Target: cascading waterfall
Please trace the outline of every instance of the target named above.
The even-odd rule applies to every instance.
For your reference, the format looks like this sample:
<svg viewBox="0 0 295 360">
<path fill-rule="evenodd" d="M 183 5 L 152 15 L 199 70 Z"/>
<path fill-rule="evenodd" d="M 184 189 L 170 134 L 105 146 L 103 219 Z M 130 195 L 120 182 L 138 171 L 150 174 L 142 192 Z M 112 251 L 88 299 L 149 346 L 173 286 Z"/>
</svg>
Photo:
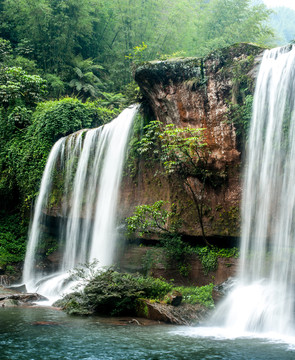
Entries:
<svg viewBox="0 0 295 360">
<path fill-rule="evenodd" d="M 240 273 L 236 285 L 225 300 L 216 311 L 213 321 L 232 329 L 237 332 L 251 331 L 256 332 L 274 332 L 282 334 L 294 335 L 295 329 L 294 317 L 295 313 L 295 173 L 295 47 L 289 46 L 265 51 L 258 75 L 254 99 L 253 116 L 250 132 L 247 158 L 244 181 L 244 189 L 242 205 L 242 233 Z"/>
<path fill-rule="evenodd" d="M 37 291 L 50 298 L 58 297 L 68 290 L 72 285 L 69 281 L 69 271 L 79 264 L 97 260 L 100 267 L 112 265 L 116 240 L 116 208 L 119 189 L 130 129 L 137 112 L 138 106 L 133 106 L 123 111 L 113 122 L 96 129 L 83 130 L 61 139 L 54 145 L 49 156 L 43 176 L 31 226 L 24 267 L 23 279 L 28 291 L 33 292 Z M 37 259 L 40 248 L 44 245 L 46 234 L 44 230 L 44 223 L 48 212 L 54 211 L 54 201 L 59 198 L 59 203 L 61 223 L 58 236 L 59 240 L 59 250 L 62 256 L 57 269 L 53 274 L 48 275 L 35 267 L 40 264 Z"/>
</svg>

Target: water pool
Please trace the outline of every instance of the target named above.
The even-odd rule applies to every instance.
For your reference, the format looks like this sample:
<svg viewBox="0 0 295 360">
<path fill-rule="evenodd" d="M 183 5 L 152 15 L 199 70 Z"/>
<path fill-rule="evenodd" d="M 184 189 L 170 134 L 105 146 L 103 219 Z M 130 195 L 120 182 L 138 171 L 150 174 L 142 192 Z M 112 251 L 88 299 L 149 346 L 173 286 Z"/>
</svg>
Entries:
<svg viewBox="0 0 295 360">
<path fill-rule="evenodd" d="M 98 317 L 84 318 L 70 317 L 60 311 L 49 308 L 2 308 L 0 312 L 0 360 L 37 360 L 58 359 L 111 360 L 124 359 L 128 360 L 143 359 L 157 360 L 176 359 L 244 359 L 282 360 L 295 358 L 295 345 L 290 341 L 283 341 L 247 336 L 236 338 L 231 334 L 222 333 L 221 329 L 209 328 L 185 327 L 162 325 L 139 326 L 135 324 L 131 325 L 124 323 L 120 326 L 111 321 Z"/>
</svg>

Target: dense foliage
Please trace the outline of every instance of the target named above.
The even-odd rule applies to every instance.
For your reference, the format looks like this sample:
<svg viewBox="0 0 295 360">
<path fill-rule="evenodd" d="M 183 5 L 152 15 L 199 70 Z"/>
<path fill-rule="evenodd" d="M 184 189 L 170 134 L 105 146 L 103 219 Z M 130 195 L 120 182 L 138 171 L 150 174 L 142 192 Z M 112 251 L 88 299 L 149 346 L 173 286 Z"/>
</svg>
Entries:
<svg viewBox="0 0 295 360">
<path fill-rule="evenodd" d="M 195 207 L 197 220 L 198 220 L 204 242 L 209 245 L 207 241 L 203 222 L 205 186 L 217 187 L 220 183 L 220 179 L 224 180 L 226 174 L 222 172 L 212 171 L 208 163 L 208 158 L 209 150 L 206 142 L 203 128 L 192 128 L 188 126 L 183 128 L 176 127 L 173 123 L 165 126 L 159 121 L 153 121 L 144 127 L 144 134 L 136 145 L 136 151 L 151 162 L 152 159 L 160 163 L 162 169 L 162 173 L 169 177 L 173 175 L 177 177 L 183 185 L 185 190 L 190 194 Z"/>
<path fill-rule="evenodd" d="M 267 23 L 269 12 L 264 5 L 252 5 L 252 0 L 172 0 L 150 0 L 146 1 L 128 0 L 86 0 L 79 2 L 72 0 L 20 0 L 16 2 L 11 0 L 1 0 L 0 5 L 0 37 L 10 41 L 14 57 L 28 67 L 38 69 L 39 74 L 47 79 L 52 96 L 75 93 L 83 98 L 91 96 L 96 98 L 101 90 L 118 90 L 131 81 L 129 67 L 134 55 L 138 54 L 138 47 L 145 43 L 146 47 L 142 59 L 153 59 L 178 54 L 185 54 L 189 56 L 201 56 L 215 49 L 241 41 L 263 43 L 270 41 L 272 34 Z"/>
<path fill-rule="evenodd" d="M 163 299 L 166 294 L 172 290 L 172 285 L 160 279 L 156 279 L 151 277 L 144 277 L 140 275 L 133 275 L 125 273 L 119 273 L 113 269 L 109 269 L 95 272 L 82 291 L 67 295 L 60 301 L 56 304 L 63 307 L 66 312 L 70 314 L 87 315 L 92 314 L 115 315 L 134 315 L 136 310 L 136 300 L 140 298 L 147 298 L 157 300 Z"/>
<path fill-rule="evenodd" d="M 179 287 L 175 288 L 172 284 L 158 278 L 147 277 L 137 274 L 120 273 L 111 268 L 106 270 L 97 271 L 93 273 L 86 283 L 85 288 L 81 291 L 67 295 L 61 300 L 57 301 L 55 305 L 62 307 L 68 314 L 77 315 L 90 315 L 94 314 L 109 315 L 136 315 L 137 300 L 143 298 L 160 302 L 169 302 L 169 298 L 168 294 L 174 291 L 180 292 L 183 296 L 183 301 L 187 303 L 194 304 L 198 303 L 209 308 L 215 306 L 212 299 L 213 283 L 207 286 L 191 288 Z"/>
<path fill-rule="evenodd" d="M 3 116 L 0 120 L 2 126 L 2 130 L 0 138 L 1 145 L 1 160 L 0 193 L 5 199 L 9 194 L 9 189 L 11 189 L 11 197 L 19 193 L 22 204 L 29 199 L 28 206 L 32 198 L 36 196 L 46 161 L 50 150 L 55 141 L 60 138 L 83 128 L 98 126 L 107 122 L 115 116 L 116 111 L 102 108 L 93 103 L 82 103 L 76 99 L 67 98 L 57 101 L 49 101 L 40 103 L 33 112 L 24 107 L 15 107 L 7 117 Z M 6 138 L 9 132 L 9 139 Z"/>
<path fill-rule="evenodd" d="M 9 264 L 20 262 L 23 258 L 25 253 L 26 243 L 27 228 L 27 224 L 18 214 L 8 215 L 2 212 L 0 214 L 0 269 L 5 271 L 11 275 L 13 275 L 14 271 L 13 267 Z"/>
<path fill-rule="evenodd" d="M 276 41 L 279 45 L 283 45 L 295 39 L 295 25 L 294 21 L 295 15 L 295 11 L 289 8 L 283 7 L 276 7 L 270 18 L 272 27 L 277 30 L 276 34 L 277 36 Z"/>
<path fill-rule="evenodd" d="M 196 303 L 203 305 L 208 308 L 213 308 L 214 306 L 214 302 L 212 298 L 212 293 L 214 285 L 212 283 L 201 287 L 176 287 L 175 290 L 180 292 L 182 294 L 183 298 L 183 302 L 191 304 L 198 304 Z"/>
</svg>

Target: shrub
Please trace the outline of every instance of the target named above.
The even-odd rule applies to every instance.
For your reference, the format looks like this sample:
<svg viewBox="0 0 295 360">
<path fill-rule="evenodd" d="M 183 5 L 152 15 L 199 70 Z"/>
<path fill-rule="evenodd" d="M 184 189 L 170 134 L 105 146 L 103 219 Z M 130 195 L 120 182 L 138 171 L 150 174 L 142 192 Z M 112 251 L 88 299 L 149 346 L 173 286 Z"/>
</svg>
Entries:
<svg viewBox="0 0 295 360">
<path fill-rule="evenodd" d="M 26 242 L 27 228 L 27 224 L 23 222 L 18 214 L 10 215 L 6 215 L 1 213 L 0 216 L 0 266 L 4 266 L 4 268 L 8 264 L 19 262 L 24 259 Z"/>
<path fill-rule="evenodd" d="M 140 275 L 133 275 L 125 273 L 120 273 L 111 268 L 105 271 L 98 271 L 87 284 L 82 292 L 68 295 L 56 304 L 63 307 L 68 314 L 77 314 L 81 315 L 90 314 L 119 315 L 129 315 L 135 313 L 136 300 L 140 298 L 146 298 L 158 300 L 162 299 L 166 294 L 172 290 L 172 285 L 160 279 L 155 279 L 151 277 L 144 277 Z"/>
<path fill-rule="evenodd" d="M 199 247 L 194 250 L 197 254 L 202 264 L 204 271 L 206 275 L 211 271 L 215 271 L 217 269 L 218 263 L 218 258 L 221 257 L 229 258 L 230 257 L 236 257 L 236 259 L 239 255 L 239 250 L 235 247 L 226 249 L 224 248 L 219 249 L 219 248 L 212 246 L 210 247 Z"/>
<path fill-rule="evenodd" d="M 183 298 L 183 302 L 191 304 L 199 304 L 203 305 L 208 308 L 213 308 L 214 306 L 214 302 L 212 297 L 212 293 L 214 285 L 211 282 L 211 284 L 200 287 L 176 287 L 175 290 L 178 291 L 182 294 Z"/>
<path fill-rule="evenodd" d="M 52 145 L 60 138 L 83 128 L 95 127 L 103 124 L 109 121 L 115 117 L 116 111 L 98 107 L 93 103 L 83 103 L 77 99 L 67 98 L 59 101 L 47 101 L 38 105 L 30 120 L 29 121 L 27 112 L 22 111 L 19 116 L 14 115 L 13 119 L 13 128 L 9 134 L 15 133 L 12 139 L 7 139 L 1 158 L 6 160 L 0 165 L 2 168 L 2 173 L 7 175 L 10 179 L 4 178 L 6 186 L 10 181 L 17 184 L 22 201 L 27 200 L 29 207 L 32 200 L 36 196 L 42 176 L 43 171 Z M 20 121 L 21 118 L 21 124 L 32 122 L 23 132 L 13 130 Z"/>
</svg>

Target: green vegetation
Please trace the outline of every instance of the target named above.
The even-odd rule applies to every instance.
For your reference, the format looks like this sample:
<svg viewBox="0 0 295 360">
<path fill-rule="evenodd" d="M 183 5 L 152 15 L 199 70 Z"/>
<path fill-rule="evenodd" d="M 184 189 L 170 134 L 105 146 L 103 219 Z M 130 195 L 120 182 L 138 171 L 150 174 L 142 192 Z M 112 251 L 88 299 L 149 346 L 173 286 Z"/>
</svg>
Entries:
<svg viewBox="0 0 295 360">
<path fill-rule="evenodd" d="M 111 268 L 106 270 L 99 270 L 95 271 L 87 278 L 84 290 L 67 295 L 62 299 L 54 304 L 63 308 L 68 314 L 75 315 L 90 315 L 94 314 L 113 315 L 136 315 L 137 300 L 143 298 L 164 303 L 166 298 L 169 303 L 169 296 L 166 295 L 170 293 L 180 292 L 183 296 L 183 302 L 191 304 L 201 304 L 208 308 L 215 307 L 212 298 L 213 284 L 197 288 L 173 287 L 173 285 L 161 279 L 149 277 L 145 277 L 135 274 L 120 273 Z M 82 280 L 85 280 L 83 270 L 82 271 Z M 77 271 L 81 277 L 81 269 Z"/>
<path fill-rule="evenodd" d="M 161 200 L 151 205 L 143 205 L 137 206 L 132 217 L 127 218 L 127 223 L 128 231 L 130 235 L 136 232 L 139 236 L 148 235 L 148 234 L 160 231 L 164 234 L 168 234 L 173 235 L 175 234 L 180 225 L 179 219 L 177 219 L 176 208 L 175 210 L 173 203 L 171 207 L 173 210 L 168 210 L 163 207 L 168 205 L 168 203 Z"/>
<path fill-rule="evenodd" d="M 93 314 L 116 315 L 134 315 L 136 308 L 136 300 L 140 298 L 147 298 L 157 300 L 163 299 L 166 294 L 172 290 L 172 285 L 160 279 L 156 279 L 151 277 L 145 277 L 138 275 L 133 275 L 125 273 L 120 273 L 111 268 L 111 269 L 99 271 L 95 272 L 91 278 L 87 283 L 83 291 L 67 295 L 55 305 L 61 306 L 68 314 L 87 315 Z"/>
<path fill-rule="evenodd" d="M 11 274 L 13 267 L 10 265 L 20 262 L 23 258 L 25 254 L 26 243 L 27 229 L 27 225 L 21 218 L 18 214 L 11 215 L 7 215 L 1 211 L 0 216 L 0 268 L 10 272 Z"/>
<path fill-rule="evenodd" d="M 182 237 L 178 233 L 181 223 L 174 204 L 171 205 L 163 201 L 158 201 L 151 205 L 145 205 L 137 206 L 133 215 L 126 219 L 129 236 L 135 234 L 141 237 L 148 236 L 155 233 L 159 234 L 160 245 L 164 249 L 167 262 L 171 264 L 176 264 L 179 270 L 183 275 L 187 275 L 188 270 L 187 263 L 188 258 L 193 252 L 193 248 L 182 241 Z M 144 260 L 146 271 L 154 263 L 154 254 L 148 252 Z M 170 211 L 164 208 L 170 206 Z"/>
<path fill-rule="evenodd" d="M 205 247 L 197 247 L 195 250 L 202 264 L 205 275 L 206 275 L 210 272 L 216 270 L 218 265 L 218 258 L 229 258 L 231 257 L 236 258 L 239 256 L 239 252 L 237 248 L 236 247 L 230 248 Z"/>
<path fill-rule="evenodd" d="M 193 2 L 186 0 L 152 0 L 139 2 L 135 0 L 86 0 L 82 2 L 57 0 L 20 0 L 16 2 L 11 0 L 1 0 L 0 5 L 0 36 L 11 44 L 11 54 L 14 58 L 14 62 L 23 65 L 47 79 L 51 96 L 71 95 L 73 91 L 81 98 L 99 96 L 100 90 L 115 91 L 121 90 L 131 81 L 130 66 L 132 61 L 150 60 L 183 54 L 187 56 L 202 56 L 215 49 L 239 42 L 255 42 L 263 45 L 273 37 L 267 21 L 271 12 L 263 5 L 252 5 L 252 0 L 197 0 Z M 2 51 L 2 56 L 7 56 L 7 51 Z"/>
<path fill-rule="evenodd" d="M 234 124 L 236 131 L 239 147 L 240 145 L 240 150 L 243 149 L 246 143 L 249 130 L 250 122 L 252 115 L 252 111 L 254 87 L 254 78 L 249 73 L 254 65 L 254 55 L 250 55 L 240 61 L 234 60 L 230 69 L 233 84 L 228 102 L 228 122 Z"/>
<path fill-rule="evenodd" d="M 214 306 L 214 302 L 212 298 L 212 293 L 214 285 L 212 283 L 201 287 L 176 287 L 175 290 L 180 292 L 182 294 L 183 298 L 183 302 L 191 304 L 200 304 L 208 308 L 213 308 Z"/>
<path fill-rule="evenodd" d="M 262 4 L 251 6 L 252 0 L 212 0 L 208 1 L 203 1 L 203 10 L 196 19 L 196 30 L 195 45 L 202 56 L 211 51 L 234 43 L 243 42 L 254 42 L 260 45 L 266 44 L 270 39 L 272 35 L 272 31 L 267 22 L 269 16 L 271 12 Z"/>
<path fill-rule="evenodd" d="M 289 8 L 283 7 L 276 7 L 270 17 L 270 23 L 272 27 L 276 30 L 276 41 L 278 45 L 284 45 L 290 42 L 295 39 L 295 25 L 294 23 L 295 11 Z"/>
<path fill-rule="evenodd" d="M 62 137 L 86 127 L 94 127 L 108 122 L 125 106 L 140 99 L 139 89 L 132 80 L 132 63 L 138 64 L 144 61 L 158 58 L 165 59 L 174 56 L 201 56 L 215 49 L 240 41 L 251 41 L 261 43 L 270 43 L 272 35 L 267 22 L 269 11 L 262 5 L 252 6 L 251 0 L 198 0 L 194 2 L 187 0 L 150 0 L 146 1 L 128 0 L 84 0 L 80 2 L 72 0 L 0 0 L 0 202 L 5 214 L 2 221 L 10 224 L 10 216 L 22 217 L 20 223 L 26 223 L 33 202 L 36 197 L 42 174 L 50 149 L 55 141 Z M 202 224 L 204 183 L 215 182 L 204 164 L 206 145 L 202 139 L 202 129 L 183 132 L 171 127 L 162 130 L 161 148 L 149 147 L 153 141 L 147 128 L 142 141 L 138 142 L 142 128 L 137 129 L 133 158 L 132 173 L 136 173 L 136 160 L 147 151 L 154 151 L 154 160 L 160 159 L 167 174 L 180 176 L 184 179 L 193 199 L 204 238 L 205 234 Z M 3 235 L 0 245 L 0 259 L 8 259 L 9 244 L 15 241 L 21 249 L 25 240 L 16 234 L 12 241 L 12 235 Z M 193 175 L 199 182 L 196 189 L 187 180 L 187 174 Z M 240 117 L 238 110 L 233 109 L 233 117 Z M 187 166 L 192 158 L 197 167 Z M 19 260 L 23 259 L 23 249 L 19 250 Z"/>
<path fill-rule="evenodd" d="M 193 254 L 197 254 L 202 264 L 205 275 L 212 271 L 216 271 L 218 264 L 218 258 L 223 258 L 238 257 L 239 253 L 237 247 L 225 249 L 212 246 L 200 246 L 194 247 L 183 241 L 182 237 L 179 231 L 181 223 L 174 204 L 170 205 L 169 203 L 163 201 L 159 201 L 151 205 L 145 205 L 137 206 L 132 216 L 126 219 L 128 232 L 129 236 L 135 235 L 142 237 L 147 237 L 151 234 L 157 233 L 159 237 L 159 242 L 164 251 L 168 264 L 172 265 L 176 264 L 180 272 L 183 276 L 187 276 L 189 271 L 189 260 Z M 150 270 L 154 262 L 154 257 L 158 255 L 151 251 L 148 251 L 144 260 L 146 271 Z M 169 206 L 171 210 L 164 209 Z"/>
<path fill-rule="evenodd" d="M 15 107 L 8 117 L 3 116 L 0 122 L 3 126 L 7 125 L 5 131 L 1 133 L 0 140 L 2 144 L 1 151 L 1 159 L 0 166 L 1 170 L 0 183 L 0 196 L 2 192 L 4 197 L 8 197 L 8 190 L 11 189 L 11 197 L 18 193 L 21 201 L 21 207 L 30 206 L 30 201 L 36 196 L 42 175 L 49 152 L 54 142 L 60 138 L 83 128 L 93 127 L 101 125 L 111 120 L 118 112 L 100 107 L 99 104 L 89 102 L 83 103 L 77 99 L 67 98 L 61 100 L 44 102 L 39 104 L 33 112 L 29 111 L 25 108 Z M 9 131 L 11 135 L 9 140 L 6 138 Z M 23 125 L 21 129 L 19 124 Z"/>
<path fill-rule="evenodd" d="M 164 125 L 159 121 L 152 121 L 144 127 L 144 134 L 138 142 L 134 144 L 135 150 L 139 155 L 149 160 L 150 164 L 160 163 L 162 170 L 160 174 L 167 176 L 168 179 L 176 176 L 183 186 L 185 191 L 190 195 L 194 205 L 196 213 L 196 218 L 199 224 L 204 243 L 209 246 L 206 236 L 203 221 L 205 206 L 205 191 L 206 187 L 217 187 L 224 182 L 226 176 L 226 172 L 220 172 L 211 169 L 208 160 L 209 150 L 205 140 L 205 129 L 201 128 L 192 128 L 188 127 L 180 128 L 172 124 Z M 139 209 L 144 217 L 144 208 Z M 149 208 L 152 214 L 154 208 Z M 131 218 L 128 225 L 131 226 Z M 150 225 L 142 221 L 142 224 Z M 137 218 L 140 215 L 136 213 Z"/>
</svg>

